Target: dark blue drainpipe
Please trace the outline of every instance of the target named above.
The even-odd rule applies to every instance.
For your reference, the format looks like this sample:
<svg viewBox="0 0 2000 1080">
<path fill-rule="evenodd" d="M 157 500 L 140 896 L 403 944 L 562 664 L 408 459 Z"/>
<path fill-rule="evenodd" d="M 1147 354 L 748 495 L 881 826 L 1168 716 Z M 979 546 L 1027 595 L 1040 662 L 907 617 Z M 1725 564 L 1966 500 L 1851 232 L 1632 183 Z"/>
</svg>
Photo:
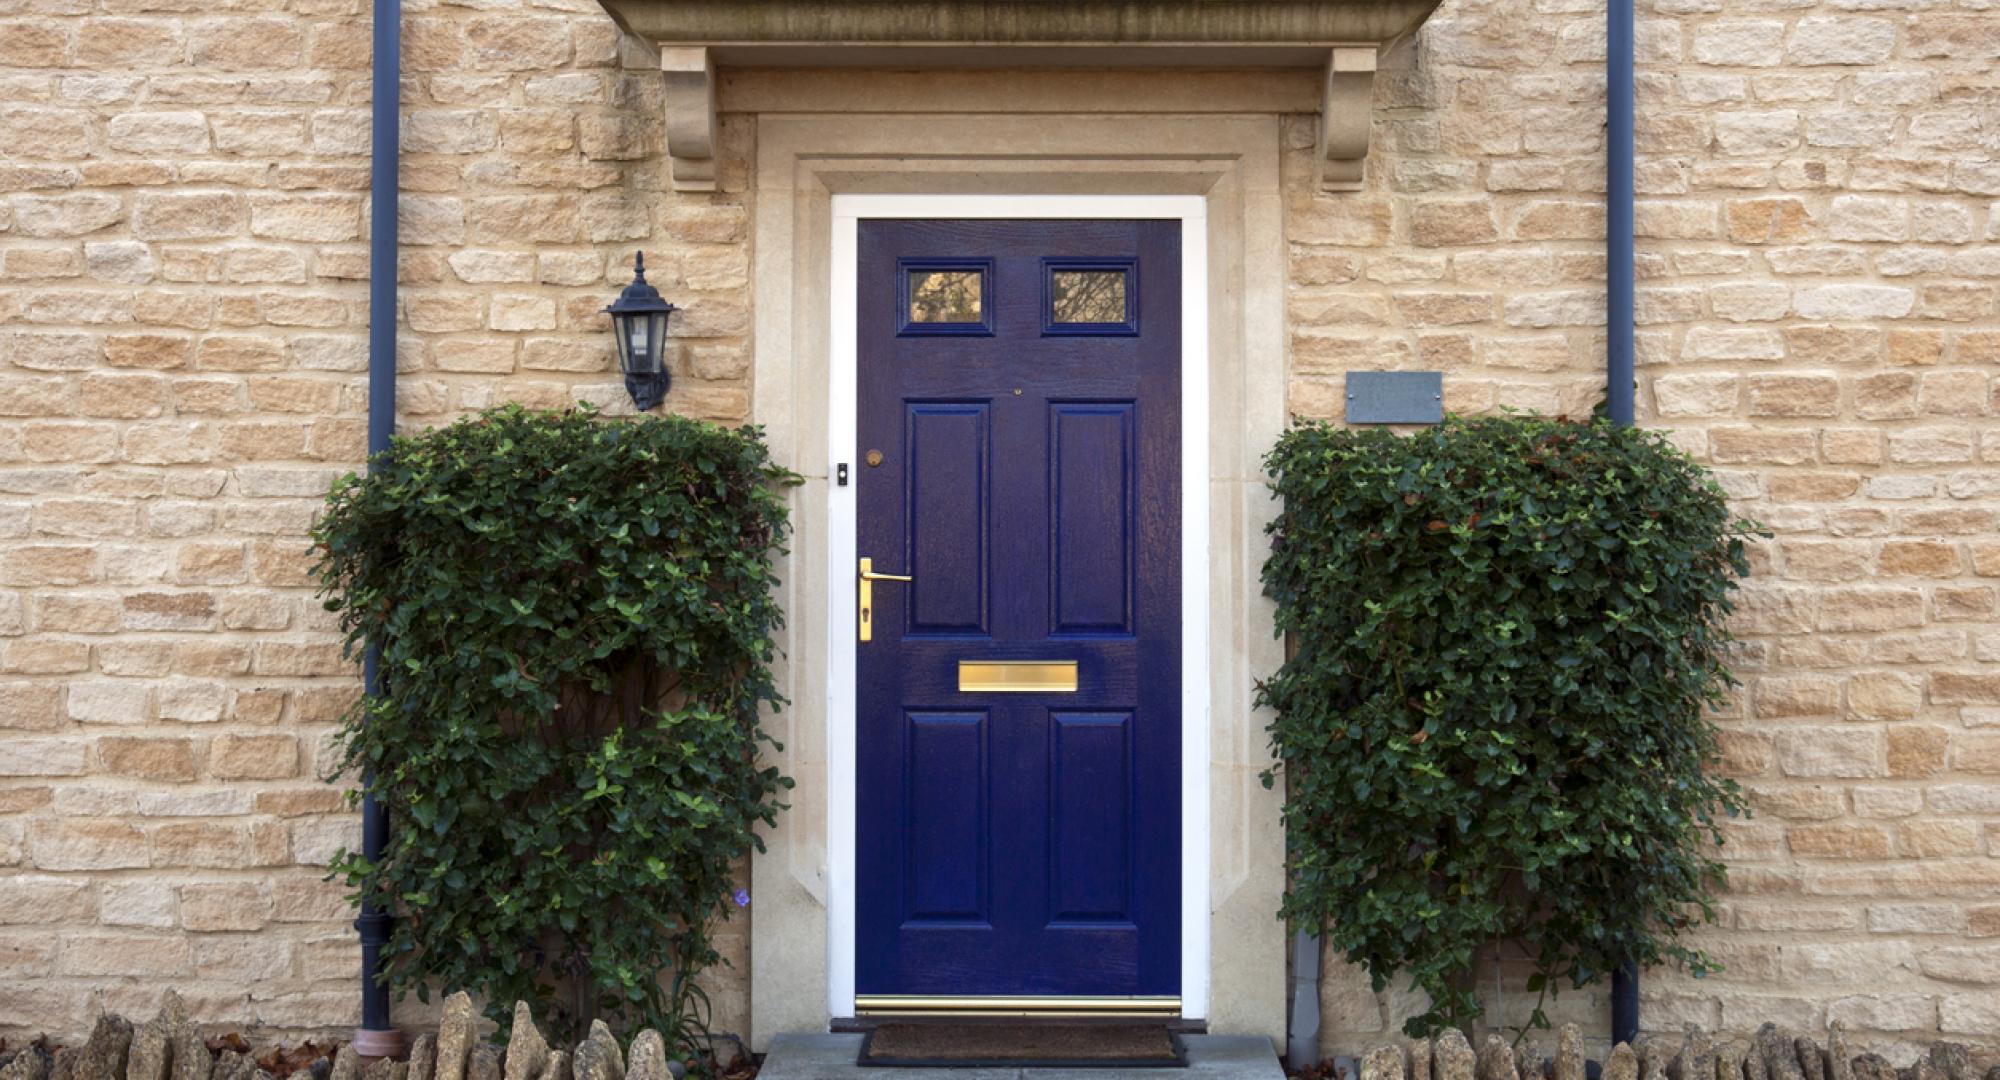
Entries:
<svg viewBox="0 0 2000 1080">
<path fill-rule="evenodd" d="M 373 0 L 371 119 L 372 132 L 369 275 L 368 451 L 370 458 L 388 449 L 395 422 L 398 243 L 397 229 L 400 109 L 400 0 Z M 404 1050 L 402 1036 L 391 1025 L 388 987 L 380 980 L 382 951 L 388 940 L 391 917 L 381 905 L 365 901 L 355 923 L 362 950 L 362 1017 L 352 1043 L 359 1054 L 369 1057 L 399 1057 Z M 364 794 L 362 808 L 363 854 L 370 862 L 379 861 L 387 842 L 388 812 L 372 794 Z M 372 646 L 366 653 L 364 670 L 367 695 L 374 698 L 381 693 L 379 651 Z M 372 783 L 372 775 L 364 778 L 364 788 Z"/>
<path fill-rule="evenodd" d="M 1607 406 L 1610 419 L 1621 426 L 1634 423 L 1635 384 L 1634 379 L 1634 57 L 1633 0 L 1610 0 L 1608 7 L 1607 96 L 1607 246 L 1608 306 Z"/>
<path fill-rule="evenodd" d="M 1634 295 L 1635 291 L 1634 184 L 1634 0 L 1609 0 L 1607 7 L 1607 249 L 1608 303 L 1606 388 L 1608 417 L 1615 425 L 1628 426 L 1635 422 L 1635 391 Z M 1636 1038 L 1639 1022 L 1637 965 L 1627 962 L 1613 972 L 1611 983 L 1612 1040 L 1629 1044 Z"/>
</svg>

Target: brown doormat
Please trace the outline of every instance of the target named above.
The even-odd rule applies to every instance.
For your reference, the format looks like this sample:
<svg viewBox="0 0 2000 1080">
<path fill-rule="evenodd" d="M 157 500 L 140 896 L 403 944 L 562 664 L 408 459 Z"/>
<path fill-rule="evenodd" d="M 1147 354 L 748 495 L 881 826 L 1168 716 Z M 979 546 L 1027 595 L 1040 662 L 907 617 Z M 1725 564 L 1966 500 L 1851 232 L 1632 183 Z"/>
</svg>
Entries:
<svg viewBox="0 0 2000 1080">
<path fill-rule="evenodd" d="M 1162 1024 L 1070 1025 L 1023 1022 L 1006 1024 L 934 1023 L 886 1023 L 873 1028 L 864 1039 L 857 1064 L 896 1067 L 1052 1067 L 1075 1068 L 1185 1067 L 1185 1049 L 1178 1037 Z"/>
</svg>

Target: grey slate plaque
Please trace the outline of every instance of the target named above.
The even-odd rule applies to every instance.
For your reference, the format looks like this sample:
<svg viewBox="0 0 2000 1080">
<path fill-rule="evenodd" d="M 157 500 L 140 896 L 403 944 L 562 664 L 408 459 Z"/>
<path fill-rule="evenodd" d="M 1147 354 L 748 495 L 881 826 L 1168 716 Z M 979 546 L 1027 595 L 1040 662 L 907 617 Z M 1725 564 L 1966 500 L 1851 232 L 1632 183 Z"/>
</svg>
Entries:
<svg viewBox="0 0 2000 1080">
<path fill-rule="evenodd" d="M 1357 424 L 1436 424 L 1442 422 L 1442 372 L 1404 372 L 1348 371 L 1345 383 L 1345 417 L 1347 422 Z"/>
</svg>

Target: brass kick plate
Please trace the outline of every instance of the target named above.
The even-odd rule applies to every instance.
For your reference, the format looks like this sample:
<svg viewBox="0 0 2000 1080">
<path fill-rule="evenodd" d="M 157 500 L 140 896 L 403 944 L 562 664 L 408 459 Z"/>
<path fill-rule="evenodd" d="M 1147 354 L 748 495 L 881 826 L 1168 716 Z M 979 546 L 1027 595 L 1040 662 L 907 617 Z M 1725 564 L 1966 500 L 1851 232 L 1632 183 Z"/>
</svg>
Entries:
<svg viewBox="0 0 2000 1080">
<path fill-rule="evenodd" d="M 958 688 L 960 692 L 1076 692 L 1078 688 L 1077 661 L 962 661 L 958 662 Z"/>
<path fill-rule="evenodd" d="M 1021 1017 L 1144 1017 L 1172 1018 L 1181 1015 L 1181 1003 L 1179 997 L 1081 997 L 997 996 L 937 997 L 885 995 L 856 995 L 856 1015 L 897 1016 Z"/>
</svg>

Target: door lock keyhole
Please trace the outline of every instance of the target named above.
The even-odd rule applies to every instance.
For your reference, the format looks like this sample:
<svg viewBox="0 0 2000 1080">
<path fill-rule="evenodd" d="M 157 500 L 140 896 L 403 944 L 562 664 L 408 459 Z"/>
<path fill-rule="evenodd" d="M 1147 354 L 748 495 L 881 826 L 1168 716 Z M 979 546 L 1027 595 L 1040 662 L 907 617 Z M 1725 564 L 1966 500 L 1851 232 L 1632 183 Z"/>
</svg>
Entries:
<svg viewBox="0 0 2000 1080">
<path fill-rule="evenodd" d="M 871 467 L 877 467 L 881 465 L 884 459 L 882 451 L 872 449 L 866 452 L 864 459 L 867 465 Z"/>
</svg>

